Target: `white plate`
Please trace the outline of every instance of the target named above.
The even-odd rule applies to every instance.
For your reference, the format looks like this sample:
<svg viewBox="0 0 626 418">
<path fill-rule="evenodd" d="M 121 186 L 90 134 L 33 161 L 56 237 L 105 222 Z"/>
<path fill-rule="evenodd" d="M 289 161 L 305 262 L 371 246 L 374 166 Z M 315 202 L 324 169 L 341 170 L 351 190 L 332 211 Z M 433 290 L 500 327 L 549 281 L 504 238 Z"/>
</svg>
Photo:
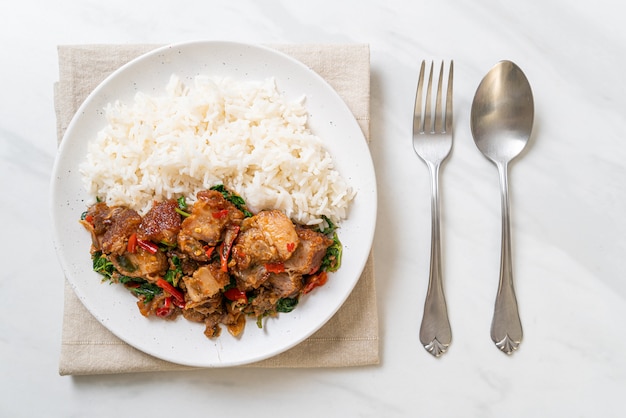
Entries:
<svg viewBox="0 0 626 418">
<path fill-rule="evenodd" d="M 264 47 L 226 42 L 193 42 L 160 48 L 136 59 L 116 71 L 96 88 L 81 106 L 68 127 L 55 163 L 52 181 L 52 211 L 55 245 L 63 269 L 76 294 L 89 311 L 110 331 L 133 347 L 158 358 L 180 364 L 203 367 L 217 367 L 239 365 L 262 360 L 283 352 L 304 340 L 326 323 L 342 305 L 359 279 L 369 254 L 374 233 L 377 203 L 376 183 L 372 160 L 364 137 L 353 115 L 338 94 L 319 76 L 301 63 L 284 54 Z M 120 285 L 110 285 L 101 282 L 101 276 L 93 272 L 89 253 L 90 237 L 78 221 L 86 206 L 86 195 L 77 166 L 85 159 L 87 143 L 105 124 L 103 107 L 114 100 L 131 101 L 137 91 L 150 92 L 162 91 L 172 73 L 180 75 L 182 80 L 201 74 L 230 77 L 242 80 L 261 80 L 274 76 L 280 92 L 292 100 L 306 94 L 306 105 L 310 115 L 309 125 L 313 133 L 323 139 L 340 172 L 357 192 L 347 220 L 342 223 L 338 234 L 344 246 L 343 264 L 338 272 L 331 274 L 326 285 L 301 298 L 300 304 L 293 312 L 266 319 L 262 330 L 250 319 L 242 336 L 235 339 L 224 329 L 220 337 L 212 340 L 204 337 L 204 325 L 190 322 L 181 317 L 172 322 L 142 318 L 135 304 L 136 299 Z"/>
</svg>

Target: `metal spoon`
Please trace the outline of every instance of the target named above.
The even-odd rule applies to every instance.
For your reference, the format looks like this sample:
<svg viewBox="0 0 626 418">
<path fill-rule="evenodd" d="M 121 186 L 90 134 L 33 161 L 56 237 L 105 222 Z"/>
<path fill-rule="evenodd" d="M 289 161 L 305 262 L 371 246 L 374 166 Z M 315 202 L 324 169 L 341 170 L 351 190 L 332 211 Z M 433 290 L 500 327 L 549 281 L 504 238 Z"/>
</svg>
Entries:
<svg viewBox="0 0 626 418">
<path fill-rule="evenodd" d="M 517 65 L 509 61 L 501 61 L 493 67 L 483 79 L 477 89 L 471 108 L 471 129 L 476 145 L 483 154 L 497 166 L 500 181 L 502 212 L 502 245 L 499 283 L 491 329 L 491 338 L 499 349 L 509 355 L 517 349 L 522 339 L 522 328 L 514 289 L 511 258 L 511 246 L 508 186 L 508 163 L 521 153 L 528 141 L 532 130 L 534 115 L 534 105 L 532 92 L 528 80 Z"/>
</svg>

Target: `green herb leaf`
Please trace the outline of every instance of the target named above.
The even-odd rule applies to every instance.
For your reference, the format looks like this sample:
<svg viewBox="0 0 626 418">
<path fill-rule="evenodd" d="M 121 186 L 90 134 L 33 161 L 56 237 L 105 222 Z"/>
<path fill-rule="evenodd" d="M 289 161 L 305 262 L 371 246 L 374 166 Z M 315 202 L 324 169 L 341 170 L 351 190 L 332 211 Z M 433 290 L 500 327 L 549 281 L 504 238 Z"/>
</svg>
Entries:
<svg viewBox="0 0 626 418">
<path fill-rule="evenodd" d="M 180 258 L 175 255 L 171 257 L 172 264 L 173 262 L 174 268 L 169 268 L 164 277 L 164 279 L 177 288 L 179 281 L 183 275 Z"/>
<path fill-rule="evenodd" d="M 323 221 L 320 225 L 317 230 L 317 231 L 327 235 L 333 234 L 338 228 L 327 216 L 323 215 L 322 216 Z"/>
<path fill-rule="evenodd" d="M 277 312 L 287 313 L 293 311 L 298 304 L 299 300 L 297 297 L 295 298 L 282 298 L 278 300 L 276 308 Z"/>
<path fill-rule="evenodd" d="M 93 270 L 98 273 L 102 275 L 106 280 L 111 280 L 114 272 L 116 272 L 115 268 L 112 262 L 110 262 L 99 250 L 93 254 L 92 264 L 93 262 Z"/>
<path fill-rule="evenodd" d="M 245 217 L 251 217 L 254 215 L 245 208 L 246 203 L 244 199 L 240 196 L 227 190 L 222 183 L 214 186 L 209 189 L 214 190 L 220 192 L 225 199 L 230 202 L 243 212 Z"/>
<path fill-rule="evenodd" d="M 144 296 L 144 302 L 150 302 L 157 295 L 162 294 L 162 289 L 156 285 L 148 282 L 143 282 L 137 287 L 128 288 L 132 293 L 138 296 Z"/>
<path fill-rule="evenodd" d="M 125 284 L 133 282 L 142 282 L 142 280 L 140 281 L 128 276 L 120 276 L 119 275 L 118 280 L 121 284 Z"/>
<path fill-rule="evenodd" d="M 322 262 L 321 266 L 321 270 L 331 272 L 337 271 L 341 267 L 342 249 L 342 245 L 338 238 L 337 233 L 333 233 L 333 243 L 327 250 Z"/>
</svg>

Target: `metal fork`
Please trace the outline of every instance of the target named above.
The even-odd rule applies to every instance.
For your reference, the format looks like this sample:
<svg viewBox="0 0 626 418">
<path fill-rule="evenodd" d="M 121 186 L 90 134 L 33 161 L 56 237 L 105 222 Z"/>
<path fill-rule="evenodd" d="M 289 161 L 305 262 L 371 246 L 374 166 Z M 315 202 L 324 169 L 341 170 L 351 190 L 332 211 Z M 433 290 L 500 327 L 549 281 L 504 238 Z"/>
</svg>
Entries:
<svg viewBox="0 0 626 418">
<path fill-rule="evenodd" d="M 423 101 L 425 62 L 422 60 L 416 95 L 413 125 L 413 146 L 415 151 L 428 167 L 431 181 L 431 244 L 429 281 L 420 331 L 420 340 L 426 350 L 437 358 L 446 352 L 451 342 L 451 332 L 442 280 L 440 226 L 440 209 L 438 185 L 440 165 L 448 156 L 452 147 L 453 134 L 452 129 L 453 61 L 450 62 L 445 103 L 445 114 L 442 109 L 442 87 L 444 76 L 444 65 L 442 61 L 439 75 L 434 114 L 432 112 L 433 63 L 431 62 L 425 101 Z"/>
</svg>

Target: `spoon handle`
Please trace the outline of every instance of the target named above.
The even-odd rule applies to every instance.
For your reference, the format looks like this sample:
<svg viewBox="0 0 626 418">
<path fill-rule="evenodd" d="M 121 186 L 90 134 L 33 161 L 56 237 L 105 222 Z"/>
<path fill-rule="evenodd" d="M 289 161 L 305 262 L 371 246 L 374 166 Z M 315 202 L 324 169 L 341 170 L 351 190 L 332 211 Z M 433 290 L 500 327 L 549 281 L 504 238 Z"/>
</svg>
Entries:
<svg viewBox="0 0 626 418">
<path fill-rule="evenodd" d="M 491 329 L 491 338 L 499 349 L 509 355 L 518 348 L 521 342 L 523 332 L 514 289 L 512 267 L 511 240 L 509 212 L 508 179 L 508 166 L 504 164 L 498 164 L 498 168 L 500 180 L 502 205 L 502 242 L 500 272 L 499 284 L 495 304 L 494 314 Z"/>
<path fill-rule="evenodd" d="M 447 306 L 444 294 L 442 279 L 440 227 L 440 214 L 438 184 L 439 164 L 428 164 L 431 178 L 431 245 L 429 281 L 420 331 L 420 340 L 426 350 L 437 358 L 446 352 L 451 342 L 451 329 L 448 317 Z"/>
</svg>

